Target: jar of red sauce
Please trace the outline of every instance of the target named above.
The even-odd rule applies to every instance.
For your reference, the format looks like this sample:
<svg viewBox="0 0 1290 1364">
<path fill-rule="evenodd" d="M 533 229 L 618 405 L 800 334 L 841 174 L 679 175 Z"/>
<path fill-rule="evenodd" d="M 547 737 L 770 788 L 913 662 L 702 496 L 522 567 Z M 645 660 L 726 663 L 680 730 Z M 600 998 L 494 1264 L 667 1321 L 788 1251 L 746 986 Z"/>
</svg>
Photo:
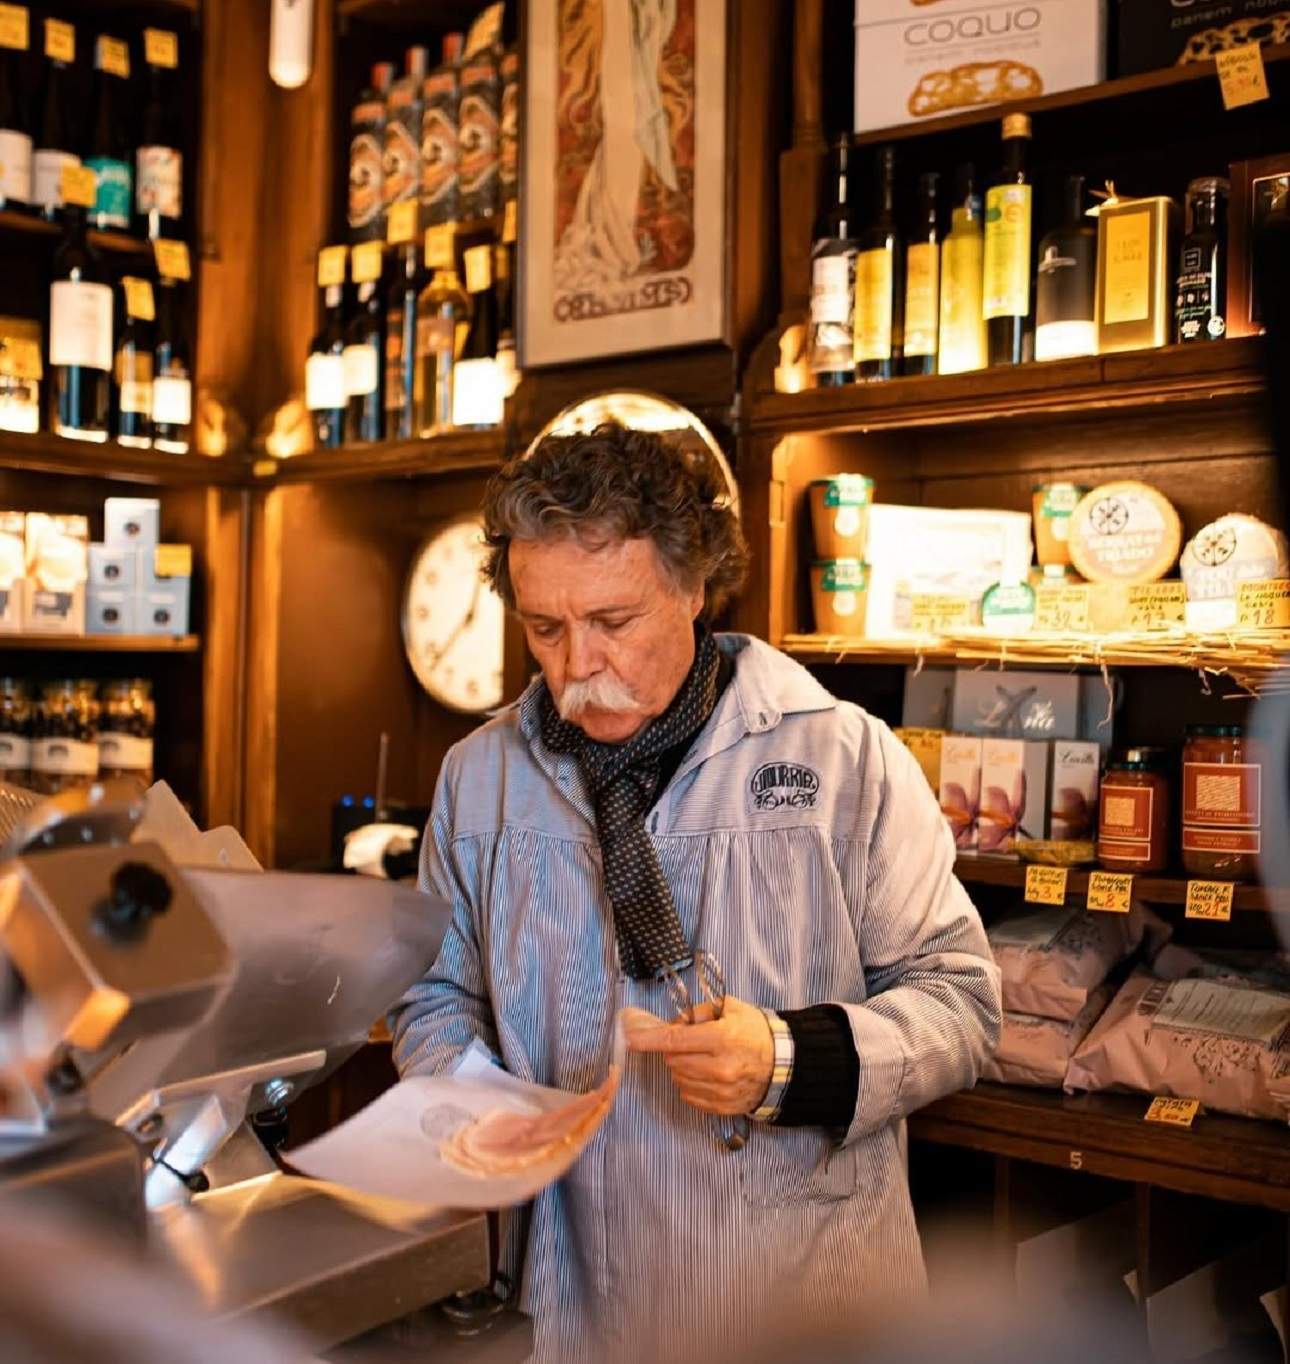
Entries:
<svg viewBox="0 0 1290 1364">
<path fill-rule="evenodd" d="M 1169 820 L 1172 796 L 1167 770 L 1168 750 L 1154 748 L 1132 748 L 1108 762 L 1099 793 L 1099 827 L 1097 853 L 1099 862 L 1110 870 L 1133 873 L 1163 871 L 1169 862 Z"/>
<path fill-rule="evenodd" d="M 1262 798 L 1262 756 L 1257 744 L 1249 739 L 1239 725 L 1189 725 L 1183 757 L 1182 852 L 1184 868 L 1192 877 L 1238 881 L 1256 878 L 1261 844 Z"/>
</svg>

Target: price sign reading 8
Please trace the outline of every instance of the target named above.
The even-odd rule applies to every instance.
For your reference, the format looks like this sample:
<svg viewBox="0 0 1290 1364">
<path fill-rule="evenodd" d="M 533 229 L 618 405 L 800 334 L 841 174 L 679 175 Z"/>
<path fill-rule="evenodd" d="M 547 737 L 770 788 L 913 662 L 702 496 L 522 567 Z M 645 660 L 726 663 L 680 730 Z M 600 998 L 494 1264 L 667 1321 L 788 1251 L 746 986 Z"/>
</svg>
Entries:
<svg viewBox="0 0 1290 1364">
<path fill-rule="evenodd" d="M 1145 1121 L 1175 1126 L 1190 1128 L 1201 1107 L 1199 1100 L 1163 1097 L 1153 1099 L 1145 1115 Z"/>
</svg>

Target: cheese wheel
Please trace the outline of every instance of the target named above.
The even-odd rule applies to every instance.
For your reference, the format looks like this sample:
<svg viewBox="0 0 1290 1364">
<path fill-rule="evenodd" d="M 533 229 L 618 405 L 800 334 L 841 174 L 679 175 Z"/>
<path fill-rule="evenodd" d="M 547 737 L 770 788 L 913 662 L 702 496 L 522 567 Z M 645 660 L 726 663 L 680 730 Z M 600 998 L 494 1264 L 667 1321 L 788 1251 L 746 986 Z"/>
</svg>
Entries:
<svg viewBox="0 0 1290 1364">
<path fill-rule="evenodd" d="M 1096 487 L 1082 499 L 1072 515 L 1069 536 L 1070 556 L 1075 567 L 1088 581 L 1136 584 L 1158 581 L 1166 575 L 1177 560 L 1182 541 L 1182 526 L 1177 511 L 1161 493 L 1140 481 L 1124 480 Z"/>
<path fill-rule="evenodd" d="M 1284 534 L 1253 516 L 1231 512 L 1202 528 L 1185 548 L 1179 568 L 1187 591 L 1187 624 L 1194 629 L 1223 629 L 1237 624 L 1238 600 L 1241 583 L 1290 577 L 1290 554 Z"/>
</svg>

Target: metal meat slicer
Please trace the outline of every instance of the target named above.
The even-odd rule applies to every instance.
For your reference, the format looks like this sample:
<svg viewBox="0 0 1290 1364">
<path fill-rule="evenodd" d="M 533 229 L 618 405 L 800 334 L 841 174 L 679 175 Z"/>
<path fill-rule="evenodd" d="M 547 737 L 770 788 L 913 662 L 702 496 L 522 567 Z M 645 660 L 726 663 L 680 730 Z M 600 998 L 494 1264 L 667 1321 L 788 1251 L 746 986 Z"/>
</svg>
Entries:
<svg viewBox="0 0 1290 1364">
<path fill-rule="evenodd" d="M 443 1212 L 409 1222 L 369 1199 L 282 1173 L 249 1127 L 248 1118 L 283 1106 L 362 1045 L 374 1020 L 419 976 L 436 953 L 449 916 L 446 905 L 404 887 L 365 878 L 178 867 L 157 843 L 131 842 L 145 805 L 130 789 L 106 785 L 45 800 L 0 784 L 0 1200 L 24 1194 L 54 1194 L 104 1223 L 145 1237 L 149 1252 L 186 1276 L 214 1317 L 277 1314 L 302 1329 L 316 1348 L 324 1348 L 451 1294 L 483 1288 L 490 1278 L 487 1228 L 482 1216 Z"/>
</svg>

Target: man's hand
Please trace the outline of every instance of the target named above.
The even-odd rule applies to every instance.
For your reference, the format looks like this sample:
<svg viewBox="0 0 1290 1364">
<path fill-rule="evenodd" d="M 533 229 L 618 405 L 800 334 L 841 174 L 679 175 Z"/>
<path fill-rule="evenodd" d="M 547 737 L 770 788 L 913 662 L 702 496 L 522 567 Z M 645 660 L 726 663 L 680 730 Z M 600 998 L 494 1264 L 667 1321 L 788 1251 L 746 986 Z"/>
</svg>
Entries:
<svg viewBox="0 0 1290 1364">
<path fill-rule="evenodd" d="M 774 1068 L 774 1041 L 770 1026 L 760 1009 L 727 995 L 723 1015 L 714 1019 L 712 1004 L 696 1006 L 694 1024 L 682 1022 L 667 1023 L 642 1009 L 623 1009 L 622 1020 L 628 1048 L 635 1052 L 661 1052 L 684 1101 L 701 1111 L 721 1115 L 749 1114 L 757 1108 L 769 1088 Z"/>
</svg>

